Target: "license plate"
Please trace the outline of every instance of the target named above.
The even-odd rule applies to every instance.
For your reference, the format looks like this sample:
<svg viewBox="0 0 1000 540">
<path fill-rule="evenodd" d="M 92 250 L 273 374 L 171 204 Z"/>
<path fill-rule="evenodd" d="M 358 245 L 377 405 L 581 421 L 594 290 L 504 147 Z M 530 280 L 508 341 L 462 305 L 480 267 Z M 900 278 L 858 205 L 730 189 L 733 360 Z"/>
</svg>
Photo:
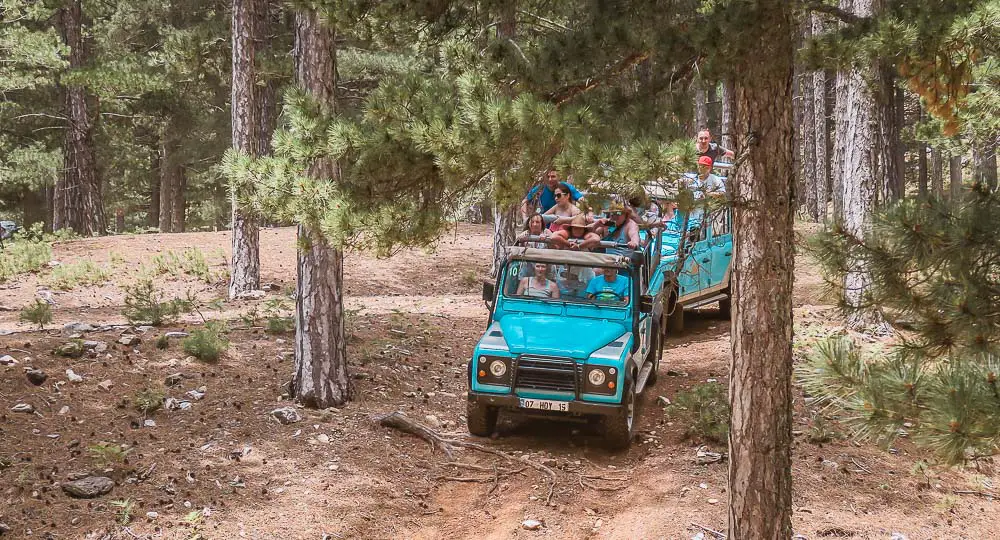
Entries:
<svg viewBox="0 0 1000 540">
<path fill-rule="evenodd" d="M 563 401 L 547 400 L 533 399 L 519 398 L 519 408 L 535 409 L 547 411 L 551 411 L 568 412 L 569 408 L 569 402 Z"/>
</svg>

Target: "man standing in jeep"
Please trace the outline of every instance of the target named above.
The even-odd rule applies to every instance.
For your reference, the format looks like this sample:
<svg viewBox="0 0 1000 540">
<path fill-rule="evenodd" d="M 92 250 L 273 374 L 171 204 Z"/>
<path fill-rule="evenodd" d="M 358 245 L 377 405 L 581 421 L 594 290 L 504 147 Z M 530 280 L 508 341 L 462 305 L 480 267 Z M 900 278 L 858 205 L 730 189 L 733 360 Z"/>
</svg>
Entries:
<svg viewBox="0 0 1000 540">
<path fill-rule="evenodd" d="M 713 163 L 719 161 L 719 158 L 724 158 L 731 159 L 735 156 L 733 151 L 722 147 L 716 143 L 712 142 L 712 136 L 708 128 L 703 128 L 698 131 L 696 139 L 696 152 L 699 157 L 707 156 L 711 158 Z"/>
</svg>

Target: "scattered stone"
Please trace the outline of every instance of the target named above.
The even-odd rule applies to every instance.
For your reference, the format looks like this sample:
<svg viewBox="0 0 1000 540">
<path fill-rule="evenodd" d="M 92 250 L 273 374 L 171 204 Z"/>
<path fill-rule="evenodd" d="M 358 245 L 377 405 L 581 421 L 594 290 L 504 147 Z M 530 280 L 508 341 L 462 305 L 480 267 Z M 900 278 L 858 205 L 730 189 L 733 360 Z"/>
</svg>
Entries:
<svg viewBox="0 0 1000 540">
<path fill-rule="evenodd" d="M 541 529 L 544 525 L 544 521 L 533 519 L 529 519 L 522 522 L 522 529 L 533 531 Z"/>
<path fill-rule="evenodd" d="M 94 348 L 94 352 L 99 354 L 102 353 L 106 352 L 108 348 L 108 344 L 103 341 L 101 341 L 97 343 L 97 344 Z"/>
<path fill-rule="evenodd" d="M 77 374 L 70 368 L 66 370 L 66 375 L 68 380 L 73 383 L 79 383 L 84 381 L 83 377 Z"/>
<path fill-rule="evenodd" d="M 281 287 L 278 284 L 274 283 L 265 283 L 267 284 L 262 285 L 262 290 L 267 292 L 271 292 L 280 290 Z"/>
<path fill-rule="evenodd" d="M 172 331 L 164 333 L 164 336 L 168 338 L 181 338 L 188 337 L 189 334 L 187 332 L 177 331 Z"/>
<path fill-rule="evenodd" d="M 241 300 L 258 300 L 263 298 L 266 296 L 266 292 L 263 290 L 251 290 L 238 293 L 234 298 Z"/>
<path fill-rule="evenodd" d="M 59 410 L 58 414 L 60 415 L 64 415 L 68 413 L 70 409 L 69 406 L 65 406 L 65 405 Z"/>
<path fill-rule="evenodd" d="M 449 398 L 454 399 L 458 397 L 456 394 L 448 392 L 442 391 L 438 391 L 438 395 Z"/>
<path fill-rule="evenodd" d="M 152 427 L 156 427 L 156 424 L 154 420 L 150 419 L 145 419 L 143 425 L 148 428 Z"/>
<path fill-rule="evenodd" d="M 713 505 L 718 504 L 719 500 L 714 498 L 709 498 L 707 501 L 708 503 Z"/>
<path fill-rule="evenodd" d="M 285 425 L 301 421 L 301 417 L 295 408 L 290 406 L 288 407 L 284 407 L 273 410 L 270 414 L 278 420 L 281 424 Z"/>
<path fill-rule="evenodd" d="M 150 511 L 146 513 L 146 518 L 150 520 L 154 520 L 158 518 L 158 513 L 154 511 Z"/>
<path fill-rule="evenodd" d="M 136 331 L 140 333 L 144 334 L 148 332 L 154 328 L 155 327 L 147 325 L 144 325 L 136 327 Z"/>
<path fill-rule="evenodd" d="M 661 406 L 665 407 L 671 405 L 671 400 L 668 398 L 664 396 L 658 396 L 656 402 Z"/>
<path fill-rule="evenodd" d="M 33 413 L 35 409 L 31 404 L 22 403 L 18 403 L 11 408 L 11 411 L 17 413 Z"/>
<path fill-rule="evenodd" d="M 6 366 L 10 366 L 15 365 L 18 363 L 16 359 L 9 355 L 0 356 L 0 365 Z"/>
<path fill-rule="evenodd" d="M 196 401 L 204 398 L 206 393 L 206 392 L 202 389 L 206 387 L 201 387 L 196 390 L 192 390 L 188 391 L 185 395 Z"/>
<path fill-rule="evenodd" d="M 110 379 L 108 379 L 98 383 L 97 386 L 103 390 L 110 392 L 110 390 L 114 384 Z"/>
<path fill-rule="evenodd" d="M 441 421 L 434 415 L 426 415 L 423 419 L 433 428 L 439 428 L 441 425 Z"/>
<path fill-rule="evenodd" d="M 197 357 L 191 356 L 187 356 L 183 359 L 185 363 L 197 363 L 198 361 Z"/>
<path fill-rule="evenodd" d="M 88 332 L 96 330 L 96 327 L 87 323 L 79 322 L 71 322 L 63 325 L 63 332 L 68 334 L 77 333 Z"/>
<path fill-rule="evenodd" d="M 6 534 L 7 533 L 11 530 L 10 526 L 9 526 L 5 523 L 0 522 L 0 535 Z"/>
<path fill-rule="evenodd" d="M 40 386 L 48 379 L 48 375 L 41 370 L 37 369 L 29 369 L 24 372 L 30 383 L 36 386 Z"/>
<path fill-rule="evenodd" d="M 721 462 L 726 459 L 726 454 L 724 453 L 711 452 L 707 446 L 701 446 L 697 449 L 695 461 L 698 464 L 703 465 Z"/>
<path fill-rule="evenodd" d="M 58 347 L 54 350 L 54 354 L 65 357 L 74 358 L 78 358 L 84 354 L 84 349 L 83 342 L 78 340 L 72 340 Z"/>
<path fill-rule="evenodd" d="M 688 375 L 686 372 L 669 369 L 666 373 L 667 376 L 676 376 L 687 377 Z"/>
<path fill-rule="evenodd" d="M 281 338 L 277 338 L 274 342 L 278 345 L 282 345 L 286 343 L 287 342 L 285 339 Z"/>
<path fill-rule="evenodd" d="M 176 386 L 182 381 L 183 377 L 183 373 L 176 373 L 169 375 L 165 378 L 165 382 L 166 386 Z"/>
<path fill-rule="evenodd" d="M 894 531 L 891 533 L 891 537 L 890 540 L 908 540 L 906 536 L 903 533 Z"/>
<path fill-rule="evenodd" d="M 83 347 L 87 350 L 92 350 L 96 348 L 100 342 L 101 341 L 93 340 L 84 340 L 82 343 Z"/>
<path fill-rule="evenodd" d="M 86 499 L 95 498 L 108 493 L 114 488 L 114 482 L 111 478 L 95 476 L 90 476 L 82 479 L 61 484 L 62 490 L 72 497 Z"/>
<path fill-rule="evenodd" d="M 323 444 L 329 444 L 330 440 L 330 438 L 327 434 L 323 433 L 320 434 L 316 436 L 317 441 Z"/>
<path fill-rule="evenodd" d="M 117 342 L 126 346 L 135 346 L 139 344 L 141 340 L 139 337 L 133 334 L 123 334 Z"/>
<path fill-rule="evenodd" d="M 192 406 L 191 402 L 184 400 L 179 400 L 169 397 L 164 400 L 164 408 L 171 411 L 178 410 L 189 410 Z"/>
</svg>

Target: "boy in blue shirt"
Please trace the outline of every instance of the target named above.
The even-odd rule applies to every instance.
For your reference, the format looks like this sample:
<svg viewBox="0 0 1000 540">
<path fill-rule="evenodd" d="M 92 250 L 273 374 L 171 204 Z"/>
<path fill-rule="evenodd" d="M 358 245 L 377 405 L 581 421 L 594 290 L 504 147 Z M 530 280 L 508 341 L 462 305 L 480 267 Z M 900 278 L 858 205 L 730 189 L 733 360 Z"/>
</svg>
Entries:
<svg viewBox="0 0 1000 540">
<path fill-rule="evenodd" d="M 602 269 L 602 275 L 598 275 L 591 279 L 586 289 L 587 297 L 601 301 L 620 302 L 627 304 L 629 300 L 629 279 L 626 277 L 619 277 L 617 268 L 608 267 Z"/>
<path fill-rule="evenodd" d="M 584 195 L 571 184 L 567 182 L 560 182 L 558 172 L 554 170 L 549 170 L 546 175 L 544 184 L 536 186 L 530 190 L 522 202 L 521 209 L 523 220 L 527 218 L 537 205 L 539 212 L 543 214 L 556 204 L 554 193 L 555 190 L 561 183 L 562 187 L 570 192 L 572 201 L 577 202 L 582 199 Z"/>
</svg>

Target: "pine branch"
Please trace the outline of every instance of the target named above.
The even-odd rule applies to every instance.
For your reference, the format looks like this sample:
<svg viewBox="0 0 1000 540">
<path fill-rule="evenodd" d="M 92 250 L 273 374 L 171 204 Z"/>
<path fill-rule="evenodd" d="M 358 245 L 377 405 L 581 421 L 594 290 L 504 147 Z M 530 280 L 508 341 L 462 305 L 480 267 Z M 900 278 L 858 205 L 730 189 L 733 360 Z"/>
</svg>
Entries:
<svg viewBox="0 0 1000 540">
<path fill-rule="evenodd" d="M 560 106 L 578 96 L 600 86 L 609 82 L 627 70 L 650 57 L 650 52 L 634 52 L 622 60 L 615 64 L 612 68 L 601 74 L 593 77 L 587 78 L 585 81 L 564 87 L 551 93 L 547 97 L 548 101 L 553 102 L 556 106 Z"/>
<path fill-rule="evenodd" d="M 830 15 L 845 23 L 852 24 L 859 24 L 871 20 L 867 17 L 861 17 L 850 12 L 842 9 L 836 6 L 830 5 L 817 1 L 805 2 L 804 8 L 808 11 L 813 11 Z"/>
</svg>

